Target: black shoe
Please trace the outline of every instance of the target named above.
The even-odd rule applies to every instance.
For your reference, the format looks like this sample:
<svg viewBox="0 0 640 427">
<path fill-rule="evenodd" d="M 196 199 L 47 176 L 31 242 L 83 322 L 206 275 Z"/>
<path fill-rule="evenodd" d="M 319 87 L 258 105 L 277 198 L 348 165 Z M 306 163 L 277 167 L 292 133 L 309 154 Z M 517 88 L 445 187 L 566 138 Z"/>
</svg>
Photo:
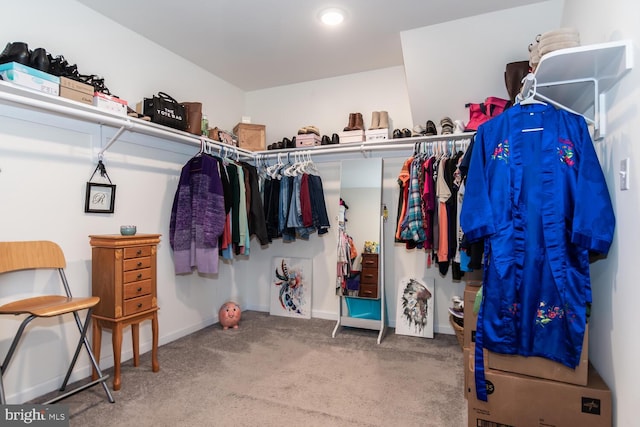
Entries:
<svg viewBox="0 0 640 427">
<path fill-rule="evenodd" d="M 426 136 L 430 136 L 437 135 L 437 130 L 436 126 L 434 122 L 430 120 L 429 120 L 426 122 L 425 133 Z"/>
<path fill-rule="evenodd" d="M 0 64 L 12 62 L 16 62 L 28 66 L 30 65 L 30 52 L 27 43 L 21 42 L 15 42 L 11 43 L 8 43 L 5 48 L 0 55 Z"/>
<path fill-rule="evenodd" d="M 321 141 L 321 145 L 327 145 L 331 144 L 331 140 L 328 135 L 323 135 Z"/>
<path fill-rule="evenodd" d="M 403 128 L 402 131 L 402 137 L 405 138 L 409 138 L 413 135 L 412 134 L 411 130 L 407 129 L 408 128 Z"/>
<path fill-rule="evenodd" d="M 46 50 L 42 48 L 38 48 L 33 50 L 30 55 L 29 66 L 36 69 L 44 72 L 48 72 L 50 67 L 50 62 Z"/>
<path fill-rule="evenodd" d="M 291 141 L 290 139 L 285 137 L 282 141 L 282 148 L 286 149 L 287 148 L 291 148 Z"/>
<path fill-rule="evenodd" d="M 393 132 L 393 139 L 399 139 L 403 137 L 402 131 L 399 129 L 395 129 Z"/>
<path fill-rule="evenodd" d="M 340 140 L 339 139 L 339 135 L 337 133 L 333 133 L 332 136 L 331 140 L 331 144 L 339 144 Z"/>
</svg>

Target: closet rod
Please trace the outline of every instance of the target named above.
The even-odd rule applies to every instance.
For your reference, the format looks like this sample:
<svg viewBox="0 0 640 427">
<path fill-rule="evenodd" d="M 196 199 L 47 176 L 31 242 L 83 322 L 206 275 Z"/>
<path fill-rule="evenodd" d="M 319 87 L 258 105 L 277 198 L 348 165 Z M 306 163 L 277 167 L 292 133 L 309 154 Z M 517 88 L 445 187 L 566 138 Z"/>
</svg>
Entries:
<svg viewBox="0 0 640 427">
<path fill-rule="evenodd" d="M 300 151 L 307 152 L 314 156 L 329 154 L 352 152 L 369 152 L 373 151 L 413 149 L 417 144 L 422 142 L 433 143 L 454 141 L 467 140 L 471 139 L 475 132 L 468 132 L 466 133 L 416 137 L 369 142 L 364 142 L 341 144 L 337 146 L 319 146 L 301 147 L 289 149 L 272 150 L 255 152 L 255 156 L 262 159 L 277 158 L 279 155 L 293 153 Z"/>
</svg>

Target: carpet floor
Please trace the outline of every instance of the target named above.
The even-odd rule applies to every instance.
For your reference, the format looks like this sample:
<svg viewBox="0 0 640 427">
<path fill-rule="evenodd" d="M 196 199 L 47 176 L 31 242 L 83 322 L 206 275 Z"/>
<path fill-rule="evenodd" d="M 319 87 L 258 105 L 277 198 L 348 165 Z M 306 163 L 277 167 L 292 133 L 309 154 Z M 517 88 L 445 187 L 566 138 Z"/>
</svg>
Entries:
<svg viewBox="0 0 640 427">
<path fill-rule="evenodd" d="M 376 331 L 344 327 L 332 338 L 334 321 L 319 319 L 308 320 L 275 316 L 260 312 L 244 312 L 239 329 L 224 330 L 217 324 L 159 347 L 160 372 L 151 372 L 150 352 L 140 356 L 140 366 L 134 368 L 130 359 L 122 364 L 122 388 L 113 393 L 116 403 L 109 404 L 101 387 L 97 386 L 59 402 L 69 406 L 70 426 L 240 426 L 353 427 L 377 426 L 464 427 L 467 419 L 463 388 L 462 352 L 454 336 L 438 334 L 432 339 L 398 335 L 390 327 L 379 346 Z"/>
</svg>

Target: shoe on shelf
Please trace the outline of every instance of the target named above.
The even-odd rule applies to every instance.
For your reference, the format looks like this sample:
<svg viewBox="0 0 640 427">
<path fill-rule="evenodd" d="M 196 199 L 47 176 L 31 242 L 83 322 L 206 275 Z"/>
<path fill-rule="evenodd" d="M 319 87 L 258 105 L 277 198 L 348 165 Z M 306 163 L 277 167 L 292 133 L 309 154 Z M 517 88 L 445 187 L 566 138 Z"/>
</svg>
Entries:
<svg viewBox="0 0 640 427">
<path fill-rule="evenodd" d="M 389 127 L 389 116 L 387 111 L 380 111 L 379 114 L 379 121 L 377 129 L 388 129 Z"/>
<path fill-rule="evenodd" d="M 416 124 L 413 128 L 412 136 L 421 136 L 426 134 L 426 132 L 425 127 L 419 124 L 417 126 Z"/>
<path fill-rule="evenodd" d="M 369 128 L 369 129 L 373 130 L 374 129 L 379 129 L 380 121 L 380 113 L 379 111 L 376 111 L 372 112 L 372 117 L 371 124 Z"/>
<path fill-rule="evenodd" d="M 46 50 L 42 48 L 37 48 L 30 53 L 29 66 L 35 69 L 48 73 L 50 66 L 50 64 Z"/>
<path fill-rule="evenodd" d="M 4 49 L 0 54 L 0 64 L 12 62 L 16 62 L 28 66 L 30 65 L 30 52 L 27 43 L 21 42 L 11 42 L 6 45 Z"/>
<path fill-rule="evenodd" d="M 395 129 L 393 132 L 393 139 L 399 139 L 403 137 L 403 135 L 402 130 L 398 129 Z"/>
<path fill-rule="evenodd" d="M 407 128 L 403 128 L 402 131 L 402 137 L 405 138 L 410 138 L 412 135 L 412 131 Z"/>
<path fill-rule="evenodd" d="M 331 140 L 328 135 L 323 135 L 321 139 L 321 145 L 327 145 L 331 144 Z"/>
<path fill-rule="evenodd" d="M 452 120 L 448 117 L 445 117 L 441 120 L 440 124 L 442 129 L 441 134 L 444 135 L 448 134 L 452 134 L 453 132 L 454 125 Z"/>
<path fill-rule="evenodd" d="M 349 131 L 354 130 L 356 113 L 350 113 L 349 116 L 348 125 L 345 127 L 344 127 L 343 131 Z"/>
<path fill-rule="evenodd" d="M 425 135 L 428 136 L 432 136 L 437 135 L 437 130 L 436 126 L 434 122 L 430 120 L 429 119 L 426 123 L 425 130 Z"/>
<path fill-rule="evenodd" d="M 339 135 L 337 133 L 333 133 L 331 139 L 331 144 L 339 144 L 340 140 L 339 139 Z"/>
</svg>

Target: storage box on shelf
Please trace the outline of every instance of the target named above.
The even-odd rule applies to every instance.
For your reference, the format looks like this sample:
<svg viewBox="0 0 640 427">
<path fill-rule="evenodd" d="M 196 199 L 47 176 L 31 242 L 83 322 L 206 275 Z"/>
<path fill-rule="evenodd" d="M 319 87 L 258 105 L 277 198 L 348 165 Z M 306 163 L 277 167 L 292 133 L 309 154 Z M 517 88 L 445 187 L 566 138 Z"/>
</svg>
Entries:
<svg viewBox="0 0 640 427">
<path fill-rule="evenodd" d="M 94 92 L 93 101 L 93 105 L 102 110 L 124 116 L 127 116 L 127 101 L 121 99 L 117 97 L 109 95 L 99 92 Z"/>
<path fill-rule="evenodd" d="M 260 151 L 265 150 L 266 132 L 266 126 L 258 124 L 239 123 L 233 128 L 233 132 L 238 138 L 239 149 L 241 148 L 252 151 Z"/>
<path fill-rule="evenodd" d="M 372 141 L 370 142 L 381 141 L 385 140 L 390 139 L 390 137 L 389 128 L 386 128 L 382 129 L 374 129 L 366 130 L 365 132 L 365 136 L 367 142 Z"/>
<path fill-rule="evenodd" d="M 93 86 L 81 82 L 65 77 L 60 77 L 60 87 L 59 96 L 79 102 L 91 105 L 93 104 L 93 98 L 94 90 Z"/>
<path fill-rule="evenodd" d="M 55 96 L 59 96 L 60 78 L 52 75 L 16 62 L 0 64 L 0 76 L 5 80 L 24 87 Z"/>
<path fill-rule="evenodd" d="M 339 133 L 339 139 L 340 143 L 348 143 L 361 142 L 365 141 L 365 130 L 354 130 L 352 131 L 345 131 Z"/>
<path fill-rule="evenodd" d="M 321 145 L 321 139 L 318 135 L 314 134 L 297 134 L 296 137 L 296 147 L 298 148 L 303 147 L 307 147 Z"/>
</svg>

